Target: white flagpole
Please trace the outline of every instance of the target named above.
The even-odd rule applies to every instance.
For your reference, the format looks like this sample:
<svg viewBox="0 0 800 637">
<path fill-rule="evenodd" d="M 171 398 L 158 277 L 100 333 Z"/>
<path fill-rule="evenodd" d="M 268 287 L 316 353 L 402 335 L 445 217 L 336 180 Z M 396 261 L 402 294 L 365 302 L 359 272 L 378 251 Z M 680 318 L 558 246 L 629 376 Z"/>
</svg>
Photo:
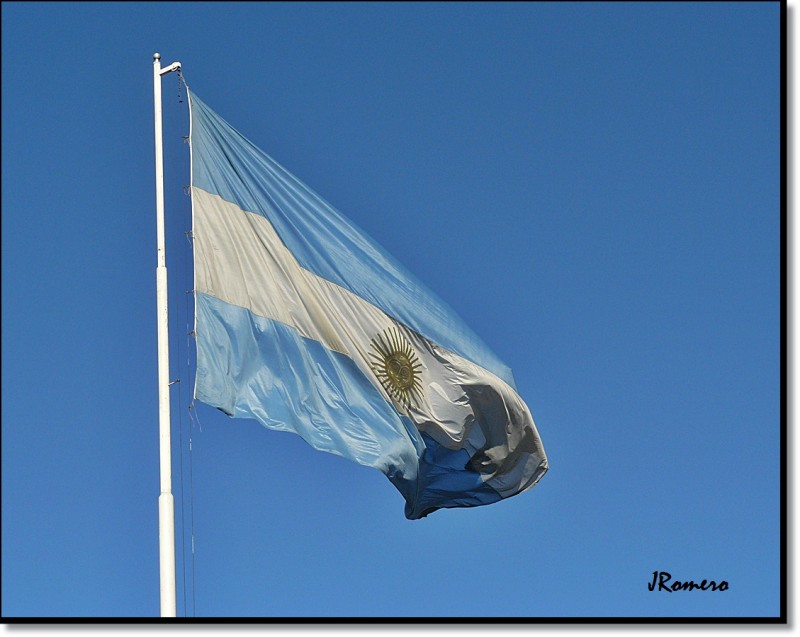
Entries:
<svg viewBox="0 0 800 637">
<path fill-rule="evenodd" d="M 174 512 L 174 501 L 171 488 L 170 393 L 168 339 L 168 314 L 167 271 L 165 257 L 165 241 L 163 167 L 161 99 L 161 76 L 180 68 L 180 63 L 176 62 L 162 70 L 159 53 L 153 53 L 155 140 L 156 203 L 157 221 L 157 312 L 159 415 L 160 461 L 159 533 L 160 589 L 161 617 L 176 617 L 175 553 Z"/>
</svg>

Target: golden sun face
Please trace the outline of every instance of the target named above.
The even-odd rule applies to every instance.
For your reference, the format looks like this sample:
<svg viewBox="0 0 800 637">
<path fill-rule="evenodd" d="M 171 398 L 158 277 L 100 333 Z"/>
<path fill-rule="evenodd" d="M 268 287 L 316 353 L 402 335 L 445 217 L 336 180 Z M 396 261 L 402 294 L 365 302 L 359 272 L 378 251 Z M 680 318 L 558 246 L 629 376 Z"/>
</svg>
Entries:
<svg viewBox="0 0 800 637">
<path fill-rule="evenodd" d="M 407 409 L 412 405 L 416 405 L 422 397 L 422 386 L 420 376 L 421 365 L 418 358 L 409 342 L 405 339 L 396 327 L 391 327 L 379 334 L 371 341 L 370 366 L 384 388 L 396 403 Z"/>
</svg>

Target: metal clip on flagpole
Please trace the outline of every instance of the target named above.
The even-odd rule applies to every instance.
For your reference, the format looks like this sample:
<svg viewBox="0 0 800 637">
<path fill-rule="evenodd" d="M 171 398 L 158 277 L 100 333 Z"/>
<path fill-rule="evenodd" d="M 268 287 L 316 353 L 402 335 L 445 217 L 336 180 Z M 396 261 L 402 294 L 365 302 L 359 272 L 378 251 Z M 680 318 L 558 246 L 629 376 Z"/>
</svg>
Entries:
<svg viewBox="0 0 800 637">
<path fill-rule="evenodd" d="M 159 417 L 160 460 L 159 531 L 160 589 L 161 617 L 176 617 L 174 502 L 171 487 L 170 393 L 168 339 L 168 314 L 167 271 L 165 257 L 165 240 L 161 92 L 161 76 L 182 68 L 179 61 L 161 69 L 160 53 L 153 53 L 155 135 L 156 207 L 157 217 L 157 309 Z"/>
</svg>

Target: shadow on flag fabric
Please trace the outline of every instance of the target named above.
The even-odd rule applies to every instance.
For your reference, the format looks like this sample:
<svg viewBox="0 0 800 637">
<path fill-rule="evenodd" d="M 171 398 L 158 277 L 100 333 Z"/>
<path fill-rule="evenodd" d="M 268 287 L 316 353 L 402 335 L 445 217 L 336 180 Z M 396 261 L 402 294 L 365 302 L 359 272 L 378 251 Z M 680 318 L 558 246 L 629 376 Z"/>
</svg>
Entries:
<svg viewBox="0 0 800 637">
<path fill-rule="evenodd" d="M 548 469 L 546 455 L 529 410 L 518 394 L 510 371 L 442 300 L 441 300 L 346 217 L 254 145 L 191 93 L 191 151 L 197 364 L 195 398 L 237 418 L 253 418 L 269 429 L 295 432 L 317 450 L 333 453 L 383 472 L 404 497 L 406 518 L 420 519 L 440 508 L 481 506 L 515 495 L 535 485 Z"/>
</svg>

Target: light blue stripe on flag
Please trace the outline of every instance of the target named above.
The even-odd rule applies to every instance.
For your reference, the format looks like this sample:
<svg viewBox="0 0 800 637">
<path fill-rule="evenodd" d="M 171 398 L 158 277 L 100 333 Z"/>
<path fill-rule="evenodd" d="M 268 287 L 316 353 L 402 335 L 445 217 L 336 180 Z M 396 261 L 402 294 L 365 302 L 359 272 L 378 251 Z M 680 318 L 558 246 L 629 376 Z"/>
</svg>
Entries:
<svg viewBox="0 0 800 637">
<path fill-rule="evenodd" d="M 441 507 L 481 505 L 501 500 L 500 494 L 484 483 L 476 472 L 467 469 L 469 454 L 463 450 L 452 451 L 438 444 L 429 436 L 420 433 L 409 419 L 399 414 L 347 356 L 329 350 L 316 341 L 299 336 L 296 331 L 276 321 L 257 316 L 245 309 L 204 294 L 196 294 L 198 381 L 196 398 L 234 417 L 256 419 L 271 429 L 296 433 L 317 450 L 333 453 L 382 471 L 406 499 L 405 514 L 409 519 L 418 519 Z"/>
<path fill-rule="evenodd" d="M 426 338 L 490 371 L 515 388 L 512 372 L 464 322 L 459 316 L 402 265 L 336 209 L 249 141 L 192 93 L 192 157 L 193 185 L 238 205 L 241 209 L 265 216 L 302 267 L 358 295 Z"/>
</svg>

